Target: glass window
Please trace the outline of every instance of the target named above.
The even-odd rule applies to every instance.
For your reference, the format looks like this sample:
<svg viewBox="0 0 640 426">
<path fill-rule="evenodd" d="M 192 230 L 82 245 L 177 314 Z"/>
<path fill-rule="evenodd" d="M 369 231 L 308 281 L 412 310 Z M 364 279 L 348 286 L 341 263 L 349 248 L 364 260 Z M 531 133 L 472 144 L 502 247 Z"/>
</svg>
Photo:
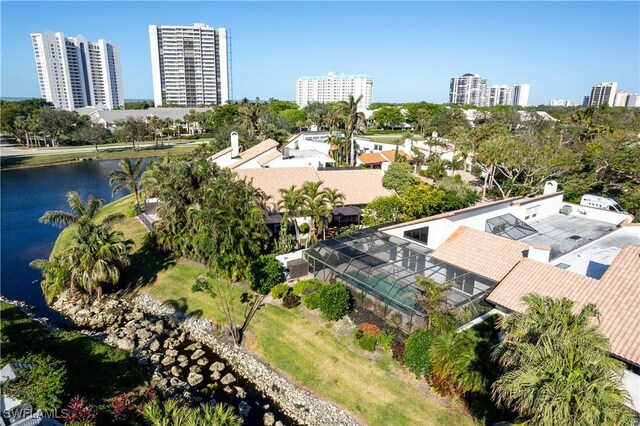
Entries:
<svg viewBox="0 0 640 426">
<path fill-rule="evenodd" d="M 407 231 L 404 232 L 404 237 L 409 238 L 423 243 L 426 245 L 428 242 L 428 240 L 429 226 Z"/>
</svg>

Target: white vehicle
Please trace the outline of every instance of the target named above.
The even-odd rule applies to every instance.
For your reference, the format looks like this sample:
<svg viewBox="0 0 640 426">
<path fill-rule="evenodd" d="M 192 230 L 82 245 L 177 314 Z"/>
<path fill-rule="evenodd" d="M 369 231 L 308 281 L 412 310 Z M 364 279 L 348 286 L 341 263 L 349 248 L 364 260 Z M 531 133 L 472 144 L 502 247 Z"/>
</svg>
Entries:
<svg viewBox="0 0 640 426">
<path fill-rule="evenodd" d="M 584 206 L 600 209 L 617 212 L 624 212 L 624 211 L 617 202 L 612 199 L 590 194 L 584 194 L 579 205 Z"/>
</svg>

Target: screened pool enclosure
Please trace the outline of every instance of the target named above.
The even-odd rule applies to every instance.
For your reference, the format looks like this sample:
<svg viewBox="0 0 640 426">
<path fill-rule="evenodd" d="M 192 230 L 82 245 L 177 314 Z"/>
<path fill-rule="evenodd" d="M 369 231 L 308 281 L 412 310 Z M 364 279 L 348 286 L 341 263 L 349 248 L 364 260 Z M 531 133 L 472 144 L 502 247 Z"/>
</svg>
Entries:
<svg viewBox="0 0 640 426">
<path fill-rule="evenodd" d="M 447 303 L 454 307 L 473 307 L 476 301 L 480 302 L 497 283 L 441 261 L 430 256 L 432 250 L 404 239 L 389 235 L 372 228 L 365 228 L 346 236 L 322 241 L 307 251 L 304 255 L 309 264 L 309 270 L 317 278 L 329 281 L 334 280 L 342 281 L 353 289 L 360 302 L 364 303 L 367 299 L 384 316 L 401 315 L 403 322 L 410 325 L 424 321 L 425 316 L 417 300 L 423 289 L 416 281 L 418 277 L 426 277 L 440 284 L 451 282 L 453 286 L 447 297 Z"/>
</svg>

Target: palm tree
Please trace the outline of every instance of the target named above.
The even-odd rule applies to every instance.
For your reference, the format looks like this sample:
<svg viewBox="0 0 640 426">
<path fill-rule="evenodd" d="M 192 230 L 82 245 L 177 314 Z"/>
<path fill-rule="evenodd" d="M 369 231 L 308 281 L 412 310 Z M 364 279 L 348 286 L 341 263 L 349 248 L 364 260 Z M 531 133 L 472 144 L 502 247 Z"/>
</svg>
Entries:
<svg viewBox="0 0 640 426">
<path fill-rule="evenodd" d="M 113 187 L 112 195 L 114 195 L 121 191 L 126 189 L 135 196 L 136 210 L 138 213 L 141 209 L 139 196 L 140 188 L 140 178 L 142 170 L 142 159 L 134 160 L 128 159 L 124 159 L 119 162 L 119 168 L 112 171 L 109 176 L 110 176 L 109 184 Z"/>
<path fill-rule="evenodd" d="M 346 117 L 345 126 L 345 137 L 350 143 L 350 153 L 349 157 L 351 166 L 355 165 L 355 161 L 354 142 L 353 137 L 359 123 L 364 122 L 365 118 L 363 113 L 357 111 L 358 105 L 362 98 L 362 95 L 356 99 L 351 95 L 350 95 L 347 102 L 342 104 L 339 111 Z"/>
<path fill-rule="evenodd" d="M 116 284 L 119 280 L 121 270 L 130 264 L 129 256 L 133 247 L 133 241 L 129 239 L 124 239 L 121 233 L 107 229 L 103 226 L 93 226 L 87 229 L 78 230 L 71 246 L 65 254 L 65 263 L 70 272 L 71 281 L 81 284 L 87 292 L 90 300 L 94 294 L 101 300 L 103 285 L 108 284 Z"/>
<path fill-rule="evenodd" d="M 501 320 L 500 325 L 505 335 L 495 352 L 496 358 L 505 372 L 492 386 L 493 399 L 500 405 L 517 411 L 523 420 L 532 425 L 599 425 L 603 424 L 620 425 L 631 424 L 632 414 L 626 405 L 630 400 L 620 381 L 624 371 L 624 364 L 610 357 L 608 339 L 597 330 L 598 309 L 590 303 L 575 313 L 574 302 L 568 299 L 556 299 L 530 294 L 522 298 L 528 308 L 524 313 L 516 312 Z"/>
<path fill-rule="evenodd" d="M 454 313 L 452 309 L 447 303 L 447 297 L 453 284 L 449 283 L 439 284 L 432 280 L 420 276 L 417 280 L 418 285 L 424 286 L 424 292 L 418 298 L 418 302 L 422 308 L 427 318 L 426 328 L 430 330 L 445 330 L 452 327 L 454 319 Z"/>
<path fill-rule="evenodd" d="M 103 205 L 102 200 L 90 195 L 85 204 L 77 192 L 67 192 L 67 199 L 71 212 L 57 211 L 48 211 L 38 220 L 42 223 L 51 224 L 55 226 L 66 227 L 77 224 L 81 228 L 85 228 L 93 224 L 93 222 Z M 115 213 L 107 216 L 102 222 L 106 224 L 122 217 L 122 214 Z"/>
<path fill-rule="evenodd" d="M 324 194 L 327 205 L 330 211 L 334 210 L 338 207 L 344 206 L 345 197 L 344 193 L 338 191 L 338 189 L 332 188 L 324 188 Z"/>
<path fill-rule="evenodd" d="M 238 110 L 240 119 L 243 124 L 248 130 L 251 136 L 255 136 L 258 130 L 258 126 L 260 122 L 268 112 L 268 105 L 260 101 L 260 99 L 256 98 L 255 102 L 249 102 L 248 100 L 244 100 L 239 106 Z"/>
<path fill-rule="evenodd" d="M 321 225 L 324 230 L 324 222 L 328 217 L 330 213 L 327 206 L 327 202 L 324 191 L 320 189 L 323 183 L 322 181 L 318 181 L 314 182 L 305 182 L 301 189 L 304 202 L 303 211 L 305 215 L 311 217 L 310 237 L 306 244 L 310 243 L 315 244 Z"/>
<path fill-rule="evenodd" d="M 452 158 L 451 160 L 444 160 L 444 167 L 447 169 L 451 170 L 453 175 L 455 176 L 457 170 L 463 170 L 464 168 L 465 162 L 463 157 L 459 154 L 455 154 Z"/>
<path fill-rule="evenodd" d="M 282 216 L 281 235 L 281 239 L 284 239 L 288 228 L 287 224 L 289 223 L 293 224 L 296 238 L 296 244 L 299 244 L 300 236 L 299 228 L 296 220 L 298 216 L 300 216 L 304 203 L 304 199 L 301 192 L 297 189 L 295 185 L 293 185 L 289 188 L 279 189 L 281 197 L 277 204 L 279 212 Z"/>
<path fill-rule="evenodd" d="M 30 262 L 30 267 L 40 270 L 43 277 L 41 284 L 41 288 L 44 296 L 47 303 L 51 303 L 56 296 L 68 288 L 71 282 L 71 275 L 69 270 L 66 266 L 63 259 L 59 255 L 50 260 L 44 259 L 37 259 Z"/>
<path fill-rule="evenodd" d="M 432 384 L 443 394 L 456 395 L 460 397 L 467 392 L 479 392 L 485 389 L 486 385 L 484 376 L 480 370 L 475 367 L 481 363 L 476 348 L 479 338 L 471 331 L 459 332 L 452 330 L 436 336 L 432 342 L 430 352 L 432 362 L 431 379 Z"/>
</svg>

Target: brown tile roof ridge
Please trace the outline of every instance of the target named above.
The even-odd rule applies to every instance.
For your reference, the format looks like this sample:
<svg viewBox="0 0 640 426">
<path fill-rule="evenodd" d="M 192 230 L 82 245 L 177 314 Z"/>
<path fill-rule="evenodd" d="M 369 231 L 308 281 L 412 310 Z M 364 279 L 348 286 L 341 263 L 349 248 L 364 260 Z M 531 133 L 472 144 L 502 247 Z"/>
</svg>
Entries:
<svg viewBox="0 0 640 426">
<path fill-rule="evenodd" d="M 530 259 L 523 259 L 491 292 L 487 297 L 488 301 L 514 311 L 523 311 L 526 307 L 522 301 L 523 296 L 530 293 L 556 298 L 564 297 L 574 301 L 576 311 L 591 302 L 597 306 L 600 314 L 599 329 L 609 340 L 611 353 L 618 357 L 636 365 L 640 365 L 640 246 L 627 245 L 622 248 L 600 280 Z"/>
<path fill-rule="evenodd" d="M 435 215 L 410 221 L 392 225 L 386 227 L 380 228 L 380 231 L 390 230 L 421 223 L 428 222 L 433 220 L 438 219 L 449 217 L 483 208 L 489 206 L 498 205 L 504 203 L 511 203 L 514 201 L 523 198 L 520 196 L 504 199 L 482 204 L 477 204 L 466 208 L 453 211 L 449 212 L 442 213 Z"/>
<path fill-rule="evenodd" d="M 214 154 L 210 157 L 209 156 L 209 161 L 212 161 L 218 158 L 227 153 L 231 152 L 231 146 L 228 147 Z"/>
<path fill-rule="evenodd" d="M 395 150 L 385 150 L 387 151 L 382 151 L 381 154 L 392 162 L 396 161 L 395 156 Z M 403 149 L 398 149 L 398 154 L 404 156 L 409 162 L 414 161 L 414 158 L 410 155 L 406 153 Z"/>
<path fill-rule="evenodd" d="M 240 160 L 230 165 L 229 168 L 232 169 L 236 168 L 275 147 L 279 146 L 278 142 L 270 138 L 269 138 L 243 152 L 239 153 Z"/>
<path fill-rule="evenodd" d="M 528 249 L 528 245 L 514 240 L 464 226 L 459 226 L 437 249 L 432 252 L 431 256 L 450 264 L 461 268 L 496 282 L 501 280 L 524 258 L 524 252 Z"/>
<path fill-rule="evenodd" d="M 258 160 L 258 164 L 264 167 L 266 165 L 277 158 L 281 157 L 282 156 L 281 152 L 277 150 L 273 152 Z"/>
</svg>

